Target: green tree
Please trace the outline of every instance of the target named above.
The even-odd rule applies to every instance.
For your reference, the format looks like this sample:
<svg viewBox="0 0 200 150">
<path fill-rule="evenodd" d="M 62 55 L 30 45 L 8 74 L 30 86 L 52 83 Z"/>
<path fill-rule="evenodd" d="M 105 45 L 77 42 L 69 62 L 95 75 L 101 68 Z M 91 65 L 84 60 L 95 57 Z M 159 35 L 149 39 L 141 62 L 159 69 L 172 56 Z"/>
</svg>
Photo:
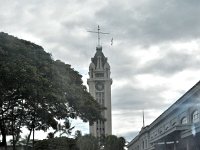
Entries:
<svg viewBox="0 0 200 150">
<path fill-rule="evenodd" d="M 126 141 L 124 137 L 119 137 L 118 140 L 119 146 L 119 150 L 124 150 L 126 143 Z"/>
<path fill-rule="evenodd" d="M 79 130 L 78 129 L 75 133 L 75 139 L 77 139 L 82 136 L 82 132 Z"/>
<path fill-rule="evenodd" d="M 83 136 L 82 136 L 77 139 L 77 146 L 79 149 L 80 150 L 98 150 L 99 148 L 99 140 L 93 136 L 91 135 L 85 135 Z"/>
<path fill-rule="evenodd" d="M 106 136 L 104 140 L 104 145 L 103 143 L 104 147 L 104 150 L 124 150 L 125 144 L 125 139 L 123 137 L 119 137 L 119 139 L 117 136 L 113 135 L 108 135 L 110 136 Z"/>
<path fill-rule="evenodd" d="M 55 133 L 52 132 L 48 133 L 48 134 L 47 138 L 50 139 L 54 138 L 54 134 Z"/>
<path fill-rule="evenodd" d="M 65 137 L 60 137 L 58 138 L 45 139 L 40 141 L 38 141 L 35 145 L 35 149 L 33 150 L 55 150 L 53 149 L 60 150 L 78 150 L 78 148 L 76 146 L 76 141 L 73 139 L 72 139 Z"/>
<path fill-rule="evenodd" d="M 13 149 L 15 149 L 15 140 L 20 135 L 21 127 L 26 126 L 30 131 L 27 144 L 30 138 L 30 134 L 36 130 L 46 130 L 50 127 L 57 129 L 58 120 L 62 119 L 75 118 L 78 116 L 84 120 L 82 121 L 89 121 L 92 123 L 99 119 L 103 119 L 100 112 L 104 109 L 99 105 L 87 91 L 85 86 L 84 86 L 81 78 L 82 76 L 69 65 L 59 61 L 54 61 L 51 57 L 51 55 L 45 52 L 42 47 L 27 41 L 17 39 L 4 33 L 0 33 L 0 110 L 0 129 L 2 136 L 2 141 L 0 146 L 6 146 L 6 135 L 10 134 L 13 135 Z"/>
</svg>

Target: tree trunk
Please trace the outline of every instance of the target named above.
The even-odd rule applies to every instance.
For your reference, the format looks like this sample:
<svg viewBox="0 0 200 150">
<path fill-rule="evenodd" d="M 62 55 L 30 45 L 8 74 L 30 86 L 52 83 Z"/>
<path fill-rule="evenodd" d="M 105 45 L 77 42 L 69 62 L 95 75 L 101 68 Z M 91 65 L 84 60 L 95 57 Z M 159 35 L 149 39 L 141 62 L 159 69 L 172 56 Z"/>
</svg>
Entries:
<svg viewBox="0 0 200 150">
<path fill-rule="evenodd" d="M 5 149 L 6 150 L 7 150 L 7 146 L 6 137 L 6 133 L 5 126 L 3 122 L 4 121 L 0 122 L 0 129 L 2 136 L 2 142 L 0 142 L 0 147 L 4 147 Z"/>
<path fill-rule="evenodd" d="M 14 134 L 12 135 L 13 141 L 13 150 L 16 150 L 16 145 L 15 147 L 16 143 L 15 145 L 16 142 L 15 139 L 15 135 Z"/>
<path fill-rule="evenodd" d="M 28 136 L 26 144 L 26 148 L 24 149 L 28 150 L 28 145 L 32 131 L 32 127 L 30 130 L 30 132 Z"/>
<path fill-rule="evenodd" d="M 16 150 L 15 141 L 15 135 L 14 122 L 14 106 L 12 109 L 12 131 L 13 145 L 13 150 Z"/>
<path fill-rule="evenodd" d="M 34 150 L 34 146 L 35 134 L 35 128 L 33 126 L 33 139 L 32 144 Z"/>
</svg>

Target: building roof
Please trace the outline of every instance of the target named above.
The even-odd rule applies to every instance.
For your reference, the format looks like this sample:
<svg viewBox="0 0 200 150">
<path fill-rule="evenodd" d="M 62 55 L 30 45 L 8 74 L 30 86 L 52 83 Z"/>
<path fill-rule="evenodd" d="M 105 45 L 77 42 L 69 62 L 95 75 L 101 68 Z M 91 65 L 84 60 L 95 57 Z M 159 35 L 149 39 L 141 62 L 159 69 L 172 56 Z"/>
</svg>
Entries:
<svg viewBox="0 0 200 150">
<path fill-rule="evenodd" d="M 96 48 L 96 52 L 94 57 L 91 59 L 92 61 L 95 65 L 97 68 L 97 63 L 99 57 L 101 60 L 102 66 L 104 66 L 104 65 L 107 61 L 107 59 L 104 55 L 102 51 L 102 46 L 97 46 Z"/>
</svg>

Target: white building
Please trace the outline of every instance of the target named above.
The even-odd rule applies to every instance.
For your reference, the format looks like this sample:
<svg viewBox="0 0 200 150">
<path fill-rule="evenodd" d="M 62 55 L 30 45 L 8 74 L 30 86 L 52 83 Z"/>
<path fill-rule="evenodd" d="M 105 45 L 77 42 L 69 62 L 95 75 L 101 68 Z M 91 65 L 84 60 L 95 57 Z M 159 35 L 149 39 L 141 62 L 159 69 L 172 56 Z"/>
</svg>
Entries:
<svg viewBox="0 0 200 150">
<path fill-rule="evenodd" d="M 128 145 L 128 150 L 200 150 L 200 82 L 195 85 L 187 92 L 172 105 L 154 121 L 150 125 L 143 128 L 139 133 Z"/>
<path fill-rule="evenodd" d="M 91 127 L 90 125 L 90 134 L 91 134 L 96 137 L 100 137 L 102 135 L 111 135 L 112 133 L 112 125 L 111 106 L 111 88 L 112 80 L 110 77 L 110 67 L 107 61 L 107 59 L 104 55 L 102 51 L 102 46 L 97 46 L 95 55 L 91 60 L 91 62 L 89 68 L 89 78 L 87 81 L 87 83 L 89 87 L 89 91 L 94 98 L 103 106 L 106 107 L 106 110 L 102 112 L 103 116 L 105 117 L 106 121 L 99 121 L 95 122 Z"/>
</svg>

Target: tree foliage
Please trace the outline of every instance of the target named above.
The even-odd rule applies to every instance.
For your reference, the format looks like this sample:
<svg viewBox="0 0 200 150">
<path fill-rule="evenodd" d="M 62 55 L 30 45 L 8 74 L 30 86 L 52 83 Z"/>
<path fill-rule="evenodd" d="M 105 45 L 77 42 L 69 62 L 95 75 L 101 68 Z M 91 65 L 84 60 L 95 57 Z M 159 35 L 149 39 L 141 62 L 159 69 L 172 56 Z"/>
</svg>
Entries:
<svg viewBox="0 0 200 150">
<path fill-rule="evenodd" d="M 103 143 L 104 147 L 104 150 L 124 150 L 125 144 L 126 142 L 124 138 L 122 137 L 118 137 L 114 135 L 108 135 L 110 136 L 106 136 L 104 140 L 104 145 Z"/>
<path fill-rule="evenodd" d="M 82 76 L 69 65 L 57 60 L 56 62 L 52 59 L 50 54 L 45 52 L 42 47 L 27 41 L 18 39 L 12 36 L 10 36 L 4 33 L 0 33 L 0 106 L 0 129 L 2 136 L 2 141 L 1 145 L 6 145 L 6 135 L 10 134 L 14 135 L 13 139 L 17 138 L 16 136 L 20 134 L 20 130 L 22 126 L 26 126 L 31 131 L 35 129 L 40 130 L 45 130 L 51 127 L 55 129 L 57 128 L 57 120 L 69 118 L 77 118 L 77 115 L 85 121 L 90 121 L 91 123 L 99 119 L 103 119 L 101 115 L 102 108 L 87 91 L 86 87 L 84 86 L 81 78 Z"/>
<path fill-rule="evenodd" d="M 63 148 L 64 147 L 66 147 L 67 150 L 70 146 L 72 148 L 69 150 L 124 150 L 125 146 L 125 139 L 122 137 L 118 137 L 114 135 L 112 135 L 106 136 L 102 142 L 103 142 L 100 146 L 100 143 L 99 138 L 95 137 L 91 135 L 87 135 L 81 136 L 81 132 L 77 130 L 76 134 L 76 138 L 74 139 L 70 139 L 65 137 L 55 138 L 52 137 L 47 140 L 38 141 L 35 148 L 39 150 L 44 150 L 59 149 L 59 150 Z M 64 146 L 63 144 L 64 142 Z"/>
<path fill-rule="evenodd" d="M 85 135 L 80 137 L 77 139 L 77 146 L 79 149 L 80 150 L 99 150 L 99 142 L 98 138 L 93 137 L 95 136 L 89 135 Z"/>
<path fill-rule="evenodd" d="M 60 138 L 55 138 L 47 139 L 39 141 L 35 144 L 35 150 L 79 150 L 76 145 L 76 141 L 73 139 L 72 139 L 65 137 L 58 137 Z"/>
</svg>

